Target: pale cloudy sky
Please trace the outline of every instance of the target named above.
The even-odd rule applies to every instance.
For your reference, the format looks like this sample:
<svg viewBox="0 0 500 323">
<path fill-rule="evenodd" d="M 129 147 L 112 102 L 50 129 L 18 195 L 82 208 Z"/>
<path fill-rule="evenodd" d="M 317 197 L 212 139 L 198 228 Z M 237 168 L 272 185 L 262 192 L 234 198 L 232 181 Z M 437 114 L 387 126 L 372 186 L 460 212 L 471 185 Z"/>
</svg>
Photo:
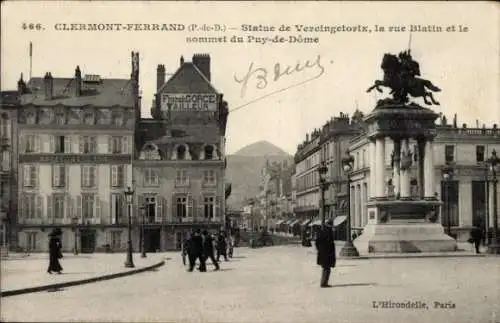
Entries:
<svg viewBox="0 0 500 323">
<path fill-rule="evenodd" d="M 231 109 L 243 107 L 231 112 L 228 123 L 228 154 L 247 144 L 260 140 L 268 140 L 292 154 L 308 132 L 324 124 L 326 120 L 342 111 L 352 114 L 356 107 L 368 113 L 382 95 L 365 92 L 375 79 L 382 79 L 380 61 L 385 52 L 395 53 L 408 48 L 410 32 L 375 32 L 374 25 L 393 26 L 440 25 L 444 32 L 413 32 L 411 39 L 411 49 L 415 59 L 420 62 L 422 77 L 430 80 L 443 90 L 434 97 L 442 104 L 434 110 L 447 114 L 450 120 L 455 112 L 460 123 L 476 124 L 476 120 L 489 126 L 500 121 L 500 45 L 500 6 L 493 2 L 417 2 L 413 3 L 327 2 L 198 2 L 190 3 L 168 2 L 19 2 L 2 2 L 1 55 L 1 90 L 15 89 L 20 73 L 29 74 L 28 43 L 33 41 L 33 76 L 41 76 L 49 70 L 56 77 L 72 77 L 76 65 L 80 65 L 83 74 L 99 74 L 105 77 L 128 77 L 130 73 L 130 51 L 140 51 L 140 75 L 143 98 L 143 115 L 148 116 L 156 82 L 156 65 L 161 63 L 166 65 L 167 73 L 176 72 L 181 54 L 189 61 L 193 53 L 210 53 L 212 60 L 212 84 L 225 95 Z M 130 24 L 134 23 L 218 24 L 227 28 L 225 32 L 100 31 L 56 31 L 55 23 L 109 23 Z M 227 36 L 229 41 L 231 35 L 244 36 L 296 36 L 319 37 L 319 44 L 272 44 L 240 43 L 204 44 L 186 43 L 186 36 Z M 294 31 L 294 25 L 367 25 L 373 32 L 303 33 Z M 264 68 L 268 70 L 268 85 L 260 90 L 255 75 L 249 79 L 246 91 L 242 96 L 242 84 L 234 81 L 245 76 L 253 62 L 253 69 Z M 291 25 L 291 32 L 243 32 L 240 24 Z M 294 68 L 299 62 L 302 67 L 308 60 L 311 67 L 273 81 L 275 63 Z M 39 23 L 46 29 L 39 31 L 22 30 L 22 23 Z M 450 25 L 468 26 L 469 32 L 445 32 Z M 319 78 L 297 85 L 320 74 L 321 70 L 316 63 L 318 58 L 324 72 Z"/>
</svg>

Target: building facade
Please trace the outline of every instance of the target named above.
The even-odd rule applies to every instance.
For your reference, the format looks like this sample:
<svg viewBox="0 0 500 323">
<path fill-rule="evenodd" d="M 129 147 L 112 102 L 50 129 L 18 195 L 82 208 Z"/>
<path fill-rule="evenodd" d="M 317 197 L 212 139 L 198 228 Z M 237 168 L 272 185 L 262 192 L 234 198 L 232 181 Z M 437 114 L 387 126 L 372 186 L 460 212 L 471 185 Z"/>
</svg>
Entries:
<svg viewBox="0 0 500 323">
<path fill-rule="evenodd" d="M 146 251 L 167 250 L 180 249 L 183 241 L 196 228 L 216 231 L 225 225 L 225 198 L 227 186 L 224 180 L 226 164 L 225 153 L 225 135 L 228 112 L 227 102 L 223 100 L 223 94 L 218 92 L 211 83 L 211 63 L 210 56 L 205 54 L 194 54 L 191 63 L 181 57 L 179 67 L 167 81 L 165 65 L 157 65 L 157 90 L 152 109 L 152 119 L 138 119 L 135 141 L 137 148 L 137 154 L 134 159 L 134 177 L 136 204 L 140 231 L 136 238 L 143 239 Z"/>
<path fill-rule="evenodd" d="M 123 196 L 125 188 L 132 185 L 132 160 L 134 148 L 134 131 L 137 115 L 140 110 L 138 90 L 139 53 L 132 53 L 132 69 L 130 78 L 120 79 L 106 79 L 94 74 L 83 75 L 78 65 L 72 77 L 66 78 L 53 77 L 51 73 L 46 73 L 43 78 L 35 77 L 25 83 L 22 76 L 18 83 L 18 90 L 21 100 L 18 112 L 19 160 L 17 230 L 17 241 L 20 247 L 27 252 L 48 250 L 48 234 L 55 225 L 63 230 L 62 242 L 64 251 L 92 252 L 109 249 L 120 250 L 125 248 L 126 217 Z"/>
<path fill-rule="evenodd" d="M 0 242 L 3 250 L 9 250 L 9 246 L 16 249 L 16 238 L 15 226 L 17 207 L 17 148 L 18 142 L 17 137 L 17 116 L 19 99 L 17 91 L 4 91 L 1 93 L 0 114 L 0 155 L 1 159 L 0 166 L 0 213 L 1 225 Z"/>
</svg>

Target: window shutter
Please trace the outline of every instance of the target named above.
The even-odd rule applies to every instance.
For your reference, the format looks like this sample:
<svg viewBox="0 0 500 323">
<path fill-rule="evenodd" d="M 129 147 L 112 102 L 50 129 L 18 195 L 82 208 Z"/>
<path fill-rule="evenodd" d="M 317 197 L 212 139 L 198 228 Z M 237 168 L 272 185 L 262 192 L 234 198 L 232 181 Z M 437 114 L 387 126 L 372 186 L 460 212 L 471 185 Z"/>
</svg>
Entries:
<svg viewBox="0 0 500 323">
<path fill-rule="evenodd" d="M 35 148 L 35 153 L 39 153 L 42 152 L 41 149 L 41 144 L 40 137 L 36 137 L 34 138 Z"/>
<path fill-rule="evenodd" d="M 135 137 L 129 137 L 127 140 L 128 145 L 127 149 L 127 153 L 129 154 L 133 154 L 134 153 L 133 148 L 133 143 L 134 145 L 133 138 Z"/>
<path fill-rule="evenodd" d="M 39 165 L 32 165 L 32 170 L 30 171 L 34 173 L 34 181 L 33 185 L 36 187 L 39 187 Z"/>
<path fill-rule="evenodd" d="M 172 219 L 178 220 L 178 215 L 176 211 L 176 207 L 177 203 L 176 196 L 174 195 L 172 195 L 171 202 L 171 215 Z"/>
<path fill-rule="evenodd" d="M 85 187 L 87 186 L 85 174 L 86 172 L 87 166 L 82 165 L 80 168 L 81 172 L 81 187 Z"/>
<path fill-rule="evenodd" d="M 123 187 L 125 182 L 124 183 L 125 172 L 124 165 L 119 165 L 115 168 L 117 168 L 117 186 L 122 187 Z"/>
<path fill-rule="evenodd" d="M 94 194 L 94 214 L 93 214 L 96 219 L 100 219 L 101 217 L 101 202 L 100 197 L 97 193 L 95 196 Z"/>
<path fill-rule="evenodd" d="M 31 184 L 31 175 L 30 173 L 31 169 L 31 165 L 25 165 L 27 164 L 23 165 L 23 182 L 24 186 L 30 186 Z"/>
<path fill-rule="evenodd" d="M 214 200 L 214 208 L 215 206 L 214 213 L 214 217 L 216 218 L 220 218 L 221 215 L 219 214 L 220 210 L 220 197 L 216 196 Z"/>
<path fill-rule="evenodd" d="M 95 166 L 90 166 L 90 172 L 89 177 L 90 183 L 90 187 L 95 187 L 96 183 L 96 177 L 97 167 Z"/>
<path fill-rule="evenodd" d="M 168 207 L 168 202 L 167 198 L 161 197 L 162 201 L 162 213 L 163 221 L 168 221 L 168 211 L 167 213 Z"/>
<path fill-rule="evenodd" d="M 50 148 L 49 152 L 51 153 L 55 153 L 56 151 L 55 143 L 56 139 L 56 136 L 54 135 L 49 135 Z"/>
<path fill-rule="evenodd" d="M 128 138 L 126 136 L 122 136 L 124 137 L 121 137 L 121 152 L 122 154 L 126 154 L 129 153 L 128 150 Z"/>
<path fill-rule="evenodd" d="M 25 205 L 26 205 L 27 200 L 25 195 L 21 193 L 19 197 L 19 210 L 20 218 L 25 218 L 27 217 L 25 213 L 26 213 Z"/>
<path fill-rule="evenodd" d="M 154 170 L 153 168 L 154 180 L 155 185 L 159 185 L 159 177 L 160 173 L 158 168 L 155 168 Z"/>
<path fill-rule="evenodd" d="M 193 216 L 193 201 L 192 197 L 188 195 L 186 200 L 187 210 L 187 216 L 188 218 L 192 218 Z"/>
<path fill-rule="evenodd" d="M 197 213 L 197 218 L 199 219 L 203 219 L 205 217 L 204 210 L 204 197 L 202 196 L 200 196 L 198 200 Z"/>
<path fill-rule="evenodd" d="M 72 149 L 71 144 L 72 144 L 71 140 L 71 136 L 70 135 L 66 135 L 64 139 L 64 153 L 72 153 Z"/>
<path fill-rule="evenodd" d="M 163 198 L 161 197 L 157 197 L 156 201 L 156 205 L 155 222 L 157 223 L 159 223 L 163 222 Z"/>
<path fill-rule="evenodd" d="M 108 136 L 108 153 L 111 154 L 113 153 L 113 136 Z"/>
<path fill-rule="evenodd" d="M 67 165 L 68 166 L 64 165 L 65 166 L 61 166 L 63 167 L 64 177 L 64 181 L 63 185 L 68 188 L 70 187 L 69 182 L 69 167 L 71 166 Z"/>
<path fill-rule="evenodd" d="M 95 136 L 91 136 L 90 139 L 90 143 L 91 147 L 90 151 L 91 153 L 95 153 L 99 151 L 98 150 L 96 138 Z"/>
<path fill-rule="evenodd" d="M 80 154 L 84 153 L 84 138 L 83 136 L 79 136 L 79 152 Z"/>
<path fill-rule="evenodd" d="M 116 211 L 117 195 L 115 194 L 111 194 L 110 197 L 110 202 L 111 200 L 110 207 L 110 218 L 111 216 L 110 223 L 112 224 L 116 224 Z"/>
<path fill-rule="evenodd" d="M 77 216 L 79 219 L 82 218 L 82 196 L 80 195 L 79 194 L 76 198 L 76 210 Z"/>
<path fill-rule="evenodd" d="M 51 169 L 52 171 L 52 186 L 58 186 L 59 184 L 59 166 L 57 165 L 52 165 Z"/>
<path fill-rule="evenodd" d="M 118 186 L 118 166 L 116 165 L 111 165 L 111 186 L 114 187 Z"/>
<path fill-rule="evenodd" d="M 53 219 L 53 197 L 52 195 L 48 195 L 47 198 L 47 218 L 51 219 L 52 217 Z M 37 203 L 38 205 L 38 196 L 37 198 Z M 38 210 L 38 206 L 37 205 L 37 210 Z"/>
<path fill-rule="evenodd" d="M 21 153 L 25 153 L 26 151 L 26 136 L 22 135 L 20 135 L 18 140 L 19 140 L 20 151 Z"/>
<path fill-rule="evenodd" d="M 71 199 L 70 195 L 67 194 L 65 197 L 65 213 L 64 217 L 67 218 L 71 219 L 72 215 L 71 210 Z"/>
</svg>

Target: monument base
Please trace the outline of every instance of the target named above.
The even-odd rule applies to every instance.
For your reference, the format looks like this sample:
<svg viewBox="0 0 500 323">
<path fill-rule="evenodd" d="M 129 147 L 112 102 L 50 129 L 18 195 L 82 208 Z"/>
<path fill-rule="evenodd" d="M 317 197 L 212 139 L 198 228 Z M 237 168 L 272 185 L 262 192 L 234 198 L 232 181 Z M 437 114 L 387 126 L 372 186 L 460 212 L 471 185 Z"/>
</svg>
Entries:
<svg viewBox="0 0 500 323">
<path fill-rule="evenodd" d="M 438 220 L 437 209 L 441 202 L 434 200 L 380 200 L 374 199 L 368 203 L 369 220 L 363 229 L 363 233 L 354 240 L 354 244 L 358 250 L 360 254 L 377 253 L 405 253 L 428 252 L 448 252 L 457 251 L 457 247 L 456 240 L 446 234 L 443 227 Z"/>
<path fill-rule="evenodd" d="M 457 251 L 456 240 L 445 234 L 442 225 L 437 223 L 409 223 L 407 224 L 368 224 L 364 227 L 363 234 L 354 240 L 354 244 L 358 250 L 360 254 L 377 253 L 405 253 L 428 252 L 450 252 Z"/>
</svg>

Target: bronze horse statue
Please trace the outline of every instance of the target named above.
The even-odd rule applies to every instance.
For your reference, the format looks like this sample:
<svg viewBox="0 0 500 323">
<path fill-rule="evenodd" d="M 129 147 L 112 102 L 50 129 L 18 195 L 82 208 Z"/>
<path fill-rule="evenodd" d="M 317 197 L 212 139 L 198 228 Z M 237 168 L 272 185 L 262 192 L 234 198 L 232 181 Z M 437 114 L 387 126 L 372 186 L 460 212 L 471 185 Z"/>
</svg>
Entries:
<svg viewBox="0 0 500 323">
<path fill-rule="evenodd" d="M 408 103 L 408 95 L 415 97 L 422 97 L 425 103 L 429 105 L 433 104 L 440 105 L 434 98 L 432 92 L 426 91 L 428 89 L 434 92 L 442 91 L 430 81 L 417 77 L 420 76 L 420 70 L 419 63 L 412 59 L 409 51 L 399 53 L 399 57 L 392 54 L 384 54 L 382 61 L 381 67 L 384 72 L 384 76 L 383 80 L 376 80 L 372 86 L 366 90 L 370 93 L 374 88 L 380 93 L 384 92 L 379 88 L 382 86 L 390 88 L 394 99 L 399 102 L 404 103 Z M 431 102 L 426 99 L 429 97 Z"/>
</svg>

